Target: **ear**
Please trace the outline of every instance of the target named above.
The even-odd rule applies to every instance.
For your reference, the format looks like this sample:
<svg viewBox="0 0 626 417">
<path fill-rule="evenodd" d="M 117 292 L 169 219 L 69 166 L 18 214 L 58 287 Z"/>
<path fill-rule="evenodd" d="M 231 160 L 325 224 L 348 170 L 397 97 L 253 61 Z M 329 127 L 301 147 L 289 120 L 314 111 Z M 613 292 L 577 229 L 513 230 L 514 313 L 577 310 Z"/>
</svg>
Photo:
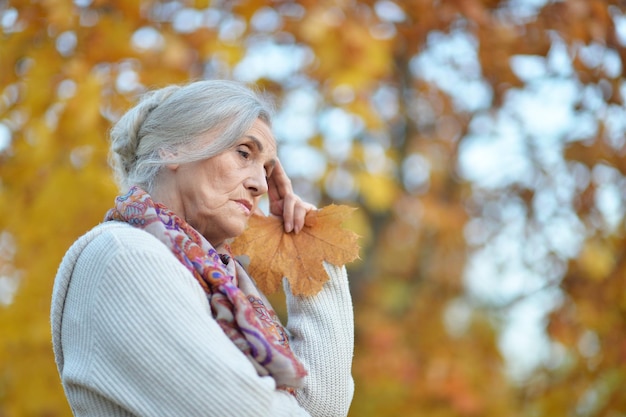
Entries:
<svg viewBox="0 0 626 417">
<path fill-rule="evenodd" d="M 176 153 L 162 148 L 160 149 L 159 150 L 159 155 L 162 160 L 166 161 L 175 159 L 176 155 Z M 175 163 L 171 163 L 169 164 L 165 164 L 166 168 L 172 171 L 176 171 L 180 165 L 181 164 Z"/>
</svg>

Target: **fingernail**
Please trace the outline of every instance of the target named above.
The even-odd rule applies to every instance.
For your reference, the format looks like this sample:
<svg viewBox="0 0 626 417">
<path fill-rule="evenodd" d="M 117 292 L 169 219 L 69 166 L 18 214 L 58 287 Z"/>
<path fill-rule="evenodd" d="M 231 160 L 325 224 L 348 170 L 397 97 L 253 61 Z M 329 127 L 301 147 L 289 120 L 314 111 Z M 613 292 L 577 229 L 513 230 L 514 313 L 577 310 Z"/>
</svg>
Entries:
<svg viewBox="0 0 626 417">
<path fill-rule="evenodd" d="M 293 230 L 293 226 L 292 224 L 287 222 L 288 223 L 285 223 L 284 227 L 286 232 L 288 233 L 292 231 Z"/>
</svg>

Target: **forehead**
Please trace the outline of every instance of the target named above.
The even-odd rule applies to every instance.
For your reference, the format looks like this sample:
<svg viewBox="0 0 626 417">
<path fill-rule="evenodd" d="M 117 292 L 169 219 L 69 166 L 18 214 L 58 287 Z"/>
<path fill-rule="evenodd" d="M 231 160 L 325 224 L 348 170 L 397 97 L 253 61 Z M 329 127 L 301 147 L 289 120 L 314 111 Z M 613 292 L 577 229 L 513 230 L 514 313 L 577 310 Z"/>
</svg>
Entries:
<svg viewBox="0 0 626 417">
<path fill-rule="evenodd" d="M 257 119 L 248 131 L 247 130 L 243 137 L 254 143 L 257 148 L 261 153 L 266 154 L 270 157 L 274 157 L 276 155 L 277 147 L 275 139 L 269 126 L 264 122 L 259 119 Z"/>
</svg>

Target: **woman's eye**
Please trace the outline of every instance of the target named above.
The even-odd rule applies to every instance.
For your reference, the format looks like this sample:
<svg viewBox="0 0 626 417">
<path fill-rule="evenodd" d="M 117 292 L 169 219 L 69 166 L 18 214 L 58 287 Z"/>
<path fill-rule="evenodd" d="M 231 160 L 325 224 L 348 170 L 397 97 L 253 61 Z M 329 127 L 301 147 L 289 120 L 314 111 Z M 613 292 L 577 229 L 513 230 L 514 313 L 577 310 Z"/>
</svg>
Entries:
<svg viewBox="0 0 626 417">
<path fill-rule="evenodd" d="M 244 159 L 248 159 L 250 157 L 250 153 L 247 151 L 239 149 L 238 152 Z"/>
</svg>

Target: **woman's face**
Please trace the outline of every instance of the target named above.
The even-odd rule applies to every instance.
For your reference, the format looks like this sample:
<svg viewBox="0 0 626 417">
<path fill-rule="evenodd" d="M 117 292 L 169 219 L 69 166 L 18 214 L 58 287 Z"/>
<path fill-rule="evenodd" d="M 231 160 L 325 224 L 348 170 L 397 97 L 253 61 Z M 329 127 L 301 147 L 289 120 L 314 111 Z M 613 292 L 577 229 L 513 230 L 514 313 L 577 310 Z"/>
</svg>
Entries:
<svg viewBox="0 0 626 417">
<path fill-rule="evenodd" d="M 173 201 L 163 201 L 166 205 L 201 233 L 216 248 L 227 239 L 240 235 L 244 230 L 250 217 L 257 207 L 261 196 L 268 191 L 267 179 L 270 175 L 276 160 L 276 145 L 270 128 L 258 118 L 253 125 L 236 143 L 234 147 L 212 158 L 186 164 L 170 166 L 169 171 L 173 176 Z"/>
</svg>

